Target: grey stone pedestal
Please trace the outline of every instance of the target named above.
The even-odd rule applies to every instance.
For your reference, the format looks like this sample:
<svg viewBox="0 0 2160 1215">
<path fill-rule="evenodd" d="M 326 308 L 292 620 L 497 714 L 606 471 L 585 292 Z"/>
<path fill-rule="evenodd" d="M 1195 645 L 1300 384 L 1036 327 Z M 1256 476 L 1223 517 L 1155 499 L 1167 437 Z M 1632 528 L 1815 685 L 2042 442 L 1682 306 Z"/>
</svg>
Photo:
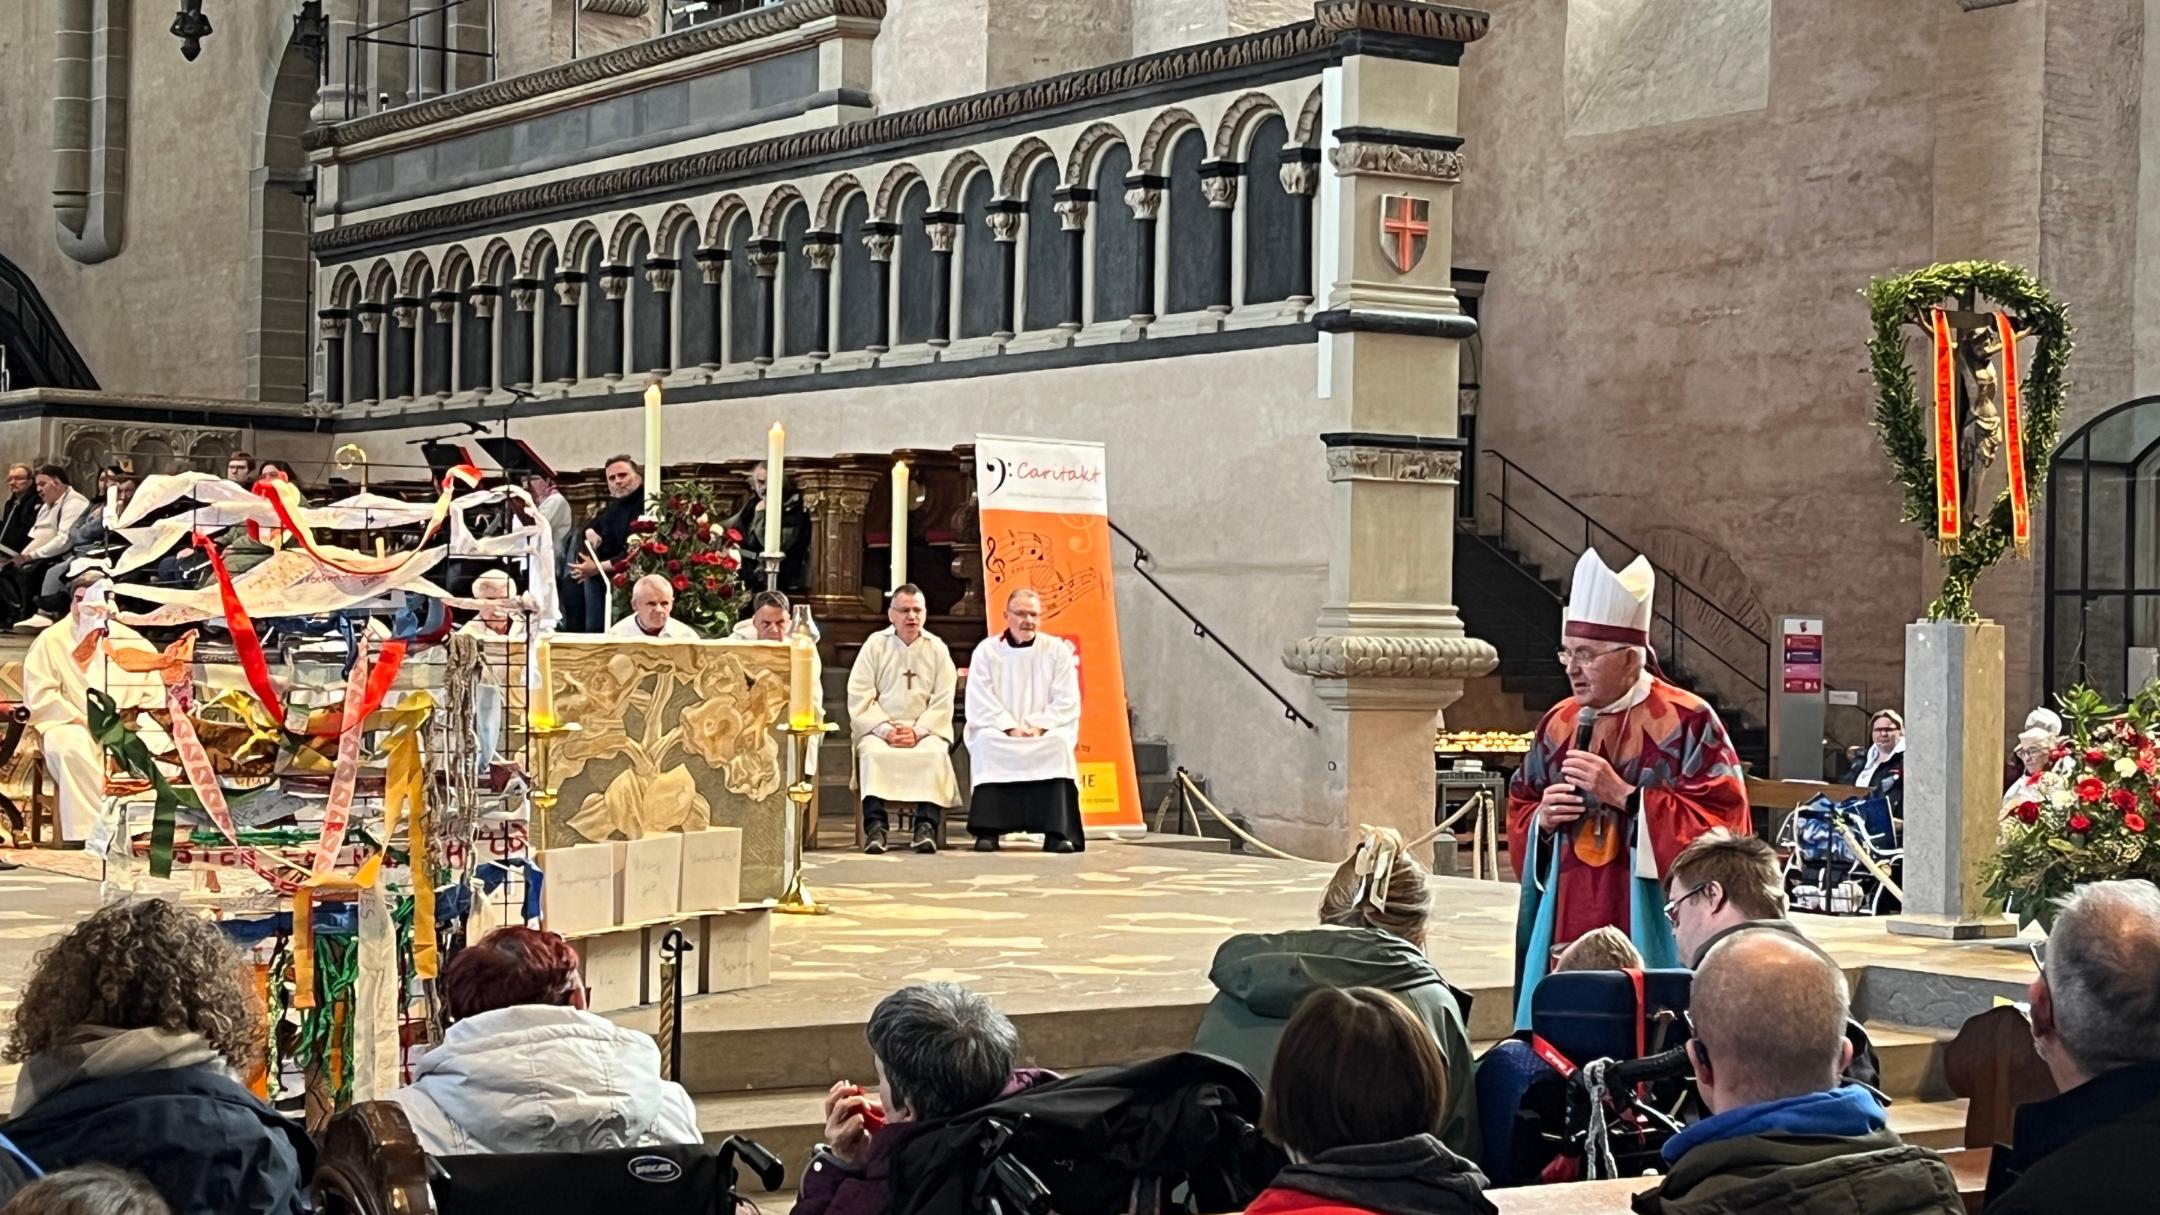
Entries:
<svg viewBox="0 0 2160 1215">
<path fill-rule="evenodd" d="M 2004 629 L 1992 623 L 1918 622 L 1906 628 L 1906 697 L 1904 914 L 1890 921 L 1891 933 L 1949 939 L 1972 939 L 2014 935 L 2015 924 L 2001 916 L 1983 914 L 1980 868 L 1997 844 L 2004 757 Z"/>
</svg>

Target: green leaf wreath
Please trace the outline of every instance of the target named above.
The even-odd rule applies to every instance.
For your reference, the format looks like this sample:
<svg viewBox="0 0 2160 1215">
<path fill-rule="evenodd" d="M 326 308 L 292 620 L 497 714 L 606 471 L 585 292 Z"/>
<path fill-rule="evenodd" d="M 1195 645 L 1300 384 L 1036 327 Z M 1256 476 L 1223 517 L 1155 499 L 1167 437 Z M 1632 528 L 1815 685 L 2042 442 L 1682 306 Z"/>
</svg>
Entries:
<svg viewBox="0 0 2160 1215">
<path fill-rule="evenodd" d="M 2035 350 L 2022 366 L 2023 452 L 2026 477 L 2035 505 L 2041 499 L 2063 409 L 2066 365 L 2073 346 L 2068 314 L 2026 269 L 1999 262 L 1965 261 L 1935 265 L 1905 275 L 1872 280 L 1864 291 L 1874 328 L 1868 346 L 1877 395 L 1875 422 L 1905 494 L 1903 520 L 1918 524 L 1931 541 L 1936 536 L 1935 461 L 1931 453 L 1926 415 L 1916 397 L 1916 376 L 1907 359 L 1906 325 L 1925 326 L 1927 310 L 1951 299 L 1970 309 L 1978 297 L 1990 298 L 2011 318 L 2014 329 L 2035 339 Z M 1943 589 L 1927 610 L 1931 620 L 1976 621 L 1972 587 L 1980 574 L 2000 560 L 2012 537 L 2012 508 L 2007 486 L 1984 517 L 1969 528 L 1956 552 L 1945 557 Z"/>
</svg>

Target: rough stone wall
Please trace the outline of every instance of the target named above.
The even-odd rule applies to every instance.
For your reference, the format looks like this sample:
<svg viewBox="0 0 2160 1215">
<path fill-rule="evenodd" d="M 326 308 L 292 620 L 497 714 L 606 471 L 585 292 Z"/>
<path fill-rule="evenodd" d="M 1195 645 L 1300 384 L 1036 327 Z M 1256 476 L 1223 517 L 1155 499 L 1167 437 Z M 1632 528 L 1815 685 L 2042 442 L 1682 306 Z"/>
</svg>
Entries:
<svg viewBox="0 0 2160 1215">
<path fill-rule="evenodd" d="M 1131 15 L 1126 4 L 1074 4 L 1061 0 L 989 0 L 985 73 L 987 86 L 995 89 L 1125 59 L 1133 55 Z"/>
<path fill-rule="evenodd" d="M 119 256 L 90 267 L 67 258 L 56 244 L 52 203 L 52 92 L 54 84 L 54 6 L 49 3 L 0 4 L 0 197 L 0 249 L 32 278 L 101 383 L 115 389 L 234 398 L 246 396 L 250 246 L 249 170 L 262 161 L 251 145 L 267 76 L 285 42 L 275 21 L 237 18 L 221 21 L 195 64 L 183 60 L 162 11 L 139 3 L 135 8 L 124 243 Z"/>
<path fill-rule="evenodd" d="M 880 111 L 891 113 L 985 90 L 990 0 L 890 0 L 873 49 L 873 89 Z"/>
<path fill-rule="evenodd" d="M 649 0 L 645 14 L 635 16 L 578 10 L 581 0 L 500 0 L 497 7 L 501 27 L 496 36 L 497 75 L 504 78 L 549 67 L 572 58 L 574 43 L 578 57 L 586 57 L 658 35 L 662 27 L 665 0 Z"/>
<path fill-rule="evenodd" d="M 1329 502 L 1315 395 L 1317 346 L 1309 343 L 1249 351 L 888 386 L 873 390 L 808 392 L 720 403 L 671 402 L 666 408 L 666 446 L 671 461 L 711 461 L 762 453 L 767 429 L 776 418 L 787 424 L 789 451 L 809 455 L 952 446 L 986 432 L 1106 441 L 1111 516 L 1153 552 L 1157 576 L 1312 718 L 1324 712 L 1307 681 L 1281 668 L 1284 644 L 1310 633 L 1325 595 L 1328 555 L 1322 527 Z M 1286 720 L 1279 707 L 1130 570 L 1130 550 L 1118 541 L 1115 577 L 1127 692 L 1140 734 L 1170 737 L 1178 762 L 1208 776 L 1219 804 L 1252 815 L 1271 844 L 1324 855 L 1341 835 L 1319 820 L 1327 762 L 1316 734 Z M 517 417 L 516 433 L 561 469 L 595 469 L 610 453 L 642 449 L 641 413 L 634 408 L 582 414 Z M 339 432 L 372 452 L 401 451 L 405 440 L 441 429 Z"/>
</svg>

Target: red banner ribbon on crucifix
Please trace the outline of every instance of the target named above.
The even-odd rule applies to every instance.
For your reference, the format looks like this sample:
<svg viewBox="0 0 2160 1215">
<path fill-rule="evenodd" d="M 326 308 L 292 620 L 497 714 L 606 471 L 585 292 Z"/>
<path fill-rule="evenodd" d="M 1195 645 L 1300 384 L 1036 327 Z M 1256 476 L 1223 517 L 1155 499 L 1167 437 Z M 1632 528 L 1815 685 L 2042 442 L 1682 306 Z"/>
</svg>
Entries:
<svg viewBox="0 0 2160 1215">
<path fill-rule="evenodd" d="M 2021 558 L 2029 558 L 2031 545 L 2031 511 L 2023 442 L 2024 413 L 2018 367 L 2017 335 L 2008 314 L 1999 313 L 1994 316 L 2001 351 L 2004 406 L 2003 417 L 2008 483 L 2012 512 L 2012 536 L 2014 552 Z"/>
<path fill-rule="evenodd" d="M 1929 326 L 1932 343 L 1934 376 L 1933 419 L 1937 532 L 1940 551 L 1946 555 L 1957 551 L 1962 536 L 1961 495 L 1957 414 L 1957 373 L 1955 363 L 1955 341 L 1949 316 L 1942 308 L 1930 309 Z"/>
</svg>

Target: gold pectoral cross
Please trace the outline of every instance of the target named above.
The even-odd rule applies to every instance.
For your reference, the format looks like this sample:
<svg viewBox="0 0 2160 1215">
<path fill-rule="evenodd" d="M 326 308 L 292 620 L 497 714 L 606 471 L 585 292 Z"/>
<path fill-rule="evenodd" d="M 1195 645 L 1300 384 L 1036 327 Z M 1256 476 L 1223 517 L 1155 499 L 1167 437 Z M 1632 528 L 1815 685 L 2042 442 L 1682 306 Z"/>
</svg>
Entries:
<svg viewBox="0 0 2160 1215">
<path fill-rule="evenodd" d="M 912 690 L 913 681 L 918 677 L 916 672 L 911 669 L 904 671 L 904 676 L 908 689 Z"/>
</svg>

